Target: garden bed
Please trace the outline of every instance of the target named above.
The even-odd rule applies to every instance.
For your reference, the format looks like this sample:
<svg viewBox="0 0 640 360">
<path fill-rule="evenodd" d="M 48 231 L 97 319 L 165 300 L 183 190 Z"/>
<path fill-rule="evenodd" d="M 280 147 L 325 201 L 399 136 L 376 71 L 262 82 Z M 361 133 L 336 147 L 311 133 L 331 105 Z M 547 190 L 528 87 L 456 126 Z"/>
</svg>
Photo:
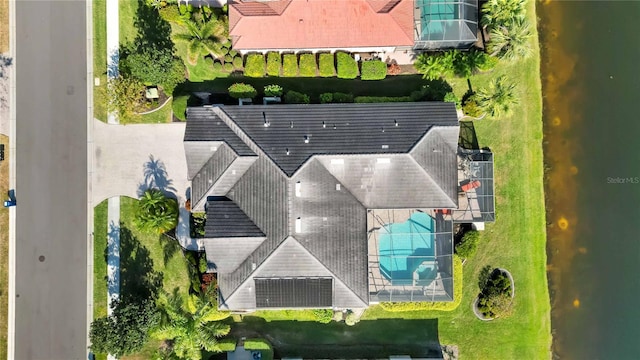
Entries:
<svg viewBox="0 0 640 360">
<path fill-rule="evenodd" d="M 510 282 L 510 288 L 509 288 L 511 300 L 508 307 L 511 307 L 515 296 L 515 286 L 513 278 L 510 272 L 505 269 L 497 268 L 493 270 L 493 273 L 498 272 L 502 275 L 506 276 Z M 480 295 L 474 299 L 472 305 L 472 309 L 476 317 L 481 320 L 486 321 L 490 321 L 495 319 L 495 317 L 491 317 L 485 316 L 479 308 L 478 304 L 480 300 Z M 490 276 L 494 276 L 493 274 Z"/>
</svg>

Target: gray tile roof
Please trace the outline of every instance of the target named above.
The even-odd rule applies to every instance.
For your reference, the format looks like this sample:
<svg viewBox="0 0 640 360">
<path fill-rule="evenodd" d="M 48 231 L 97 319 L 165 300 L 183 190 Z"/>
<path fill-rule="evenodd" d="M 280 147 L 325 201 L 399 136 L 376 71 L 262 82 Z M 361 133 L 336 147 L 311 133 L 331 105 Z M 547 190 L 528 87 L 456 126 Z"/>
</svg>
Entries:
<svg viewBox="0 0 640 360">
<path fill-rule="evenodd" d="M 349 104 L 251 106 L 189 109 L 185 142 L 223 141 L 242 158 L 258 155 L 234 181 L 226 194 L 266 238 L 249 254 L 242 252 L 243 260 L 237 256 L 224 265 L 225 273 L 219 277 L 220 302 L 222 307 L 236 310 L 256 308 L 255 277 L 332 277 L 334 281 L 334 306 L 346 308 L 365 307 L 368 302 L 366 208 L 454 207 L 456 197 L 450 198 L 447 185 L 443 186 L 439 181 L 449 182 L 447 177 L 430 176 L 430 171 L 440 171 L 437 161 L 428 159 L 436 153 L 429 146 L 449 148 L 452 136 L 457 136 L 458 125 L 454 105 L 445 103 Z M 206 151 L 205 147 L 193 146 L 193 154 L 186 156 L 195 163 L 202 161 L 198 151 Z M 431 143 L 419 147 L 421 138 L 432 131 L 438 132 Z M 344 170 L 337 169 L 331 161 L 336 155 L 343 159 Z M 302 229 L 296 233 L 296 220 L 299 216 Z M 211 242 L 207 253 L 216 251 Z M 301 188 L 299 195 L 295 185 L 299 180 Z M 218 257 L 218 264 L 225 263 Z M 270 125 L 265 127 L 265 118 Z"/>
<path fill-rule="evenodd" d="M 334 277 L 333 306 L 343 308 L 362 308 L 367 306 L 367 301 L 364 301 L 353 293 L 349 287 L 333 274 L 297 240 L 292 237 L 288 237 L 272 252 L 247 280 L 242 283 L 230 296 L 221 289 L 220 307 L 224 309 L 239 310 L 256 308 L 255 278 L 283 278 Z M 226 276 L 221 276 L 219 280 L 225 281 Z"/>
<path fill-rule="evenodd" d="M 255 154 L 218 116 L 213 110 L 213 108 L 203 107 L 191 107 L 187 109 L 188 122 L 186 127 L 184 142 L 197 141 L 223 141 L 240 156 L 251 156 Z"/>
<path fill-rule="evenodd" d="M 265 235 L 241 209 L 232 201 L 225 197 L 209 197 L 207 200 L 206 212 L 205 235 L 206 238 L 230 238 L 239 237 L 243 238 L 250 237 L 264 237 Z"/>
<path fill-rule="evenodd" d="M 192 179 L 191 196 L 192 200 L 196 200 L 192 204 L 194 208 L 198 208 L 197 204 L 200 203 L 207 194 L 209 190 L 223 174 L 229 166 L 238 156 L 225 144 L 223 142 L 212 154 L 209 159 Z"/>
<path fill-rule="evenodd" d="M 212 154 L 225 142 L 219 141 L 190 141 L 188 142 L 184 142 L 185 153 L 187 158 L 188 178 L 190 181 L 197 174 L 212 156 Z"/>
<path fill-rule="evenodd" d="M 227 238 L 203 239 L 204 246 L 209 269 L 214 269 L 220 274 L 225 274 L 233 272 L 245 259 L 255 251 L 255 249 L 265 241 L 266 237 L 250 237 L 246 238 Z"/>
<path fill-rule="evenodd" d="M 454 104 L 441 102 L 422 102 L 416 103 L 344 104 L 231 106 L 222 108 L 234 121 L 289 177 L 308 159 L 315 154 L 364 154 L 407 153 L 422 137 L 430 127 L 435 125 L 458 126 L 457 118 Z M 265 128 L 263 112 L 270 125 Z M 305 143 L 305 135 L 310 142 Z"/>
</svg>

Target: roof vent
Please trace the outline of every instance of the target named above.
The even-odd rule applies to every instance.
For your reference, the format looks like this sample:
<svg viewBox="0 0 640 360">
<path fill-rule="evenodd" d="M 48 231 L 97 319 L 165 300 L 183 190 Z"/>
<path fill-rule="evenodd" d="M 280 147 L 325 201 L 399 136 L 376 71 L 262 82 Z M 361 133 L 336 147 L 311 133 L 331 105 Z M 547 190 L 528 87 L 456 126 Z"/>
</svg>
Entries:
<svg viewBox="0 0 640 360">
<path fill-rule="evenodd" d="M 290 152 L 288 148 L 286 148 L 286 155 L 290 155 Z"/>
<path fill-rule="evenodd" d="M 341 189 L 341 184 L 337 183 L 336 186 L 336 191 L 340 191 Z"/>
<path fill-rule="evenodd" d="M 385 144 L 384 144 L 380 147 L 383 149 L 389 149 L 389 145 Z"/>
<path fill-rule="evenodd" d="M 381 127 L 381 130 L 384 134 L 385 130 L 384 127 Z"/>
<path fill-rule="evenodd" d="M 264 123 L 264 127 L 268 127 L 270 126 L 270 122 L 267 120 L 265 112 L 263 110 L 262 114 Z"/>
<path fill-rule="evenodd" d="M 396 119 L 394 119 L 394 124 L 397 128 L 398 124 L 398 123 Z"/>
<path fill-rule="evenodd" d="M 325 128 L 326 128 L 326 124 L 325 121 L 322 121 L 322 127 Z"/>
<path fill-rule="evenodd" d="M 299 180 L 295 185 L 295 195 L 296 197 L 300 197 L 301 195 L 301 183 Z"/>
<path fill-rule="evenodd" d="M 251 267 L 252 265 L 252 270 L 255 270 L 257 266 L 256 267 L 256 263 L 252 263 Z"/>
<path fill-rule="evenodd" d="M 336 128 L 337 130 L 337 127 L 335 123 L 333 126 L 334 131 Z"/>
<path fill-rule="evenodd" d="M 293 128 L 293 121 L 290 121 L 290 128 Z"/>
<path fill-rule="evenodd" d="M 308 135 L 305 135 L 304 138 L 304 143 L 307 144 L 308 144 L 310 140 Z"/>
</svg>

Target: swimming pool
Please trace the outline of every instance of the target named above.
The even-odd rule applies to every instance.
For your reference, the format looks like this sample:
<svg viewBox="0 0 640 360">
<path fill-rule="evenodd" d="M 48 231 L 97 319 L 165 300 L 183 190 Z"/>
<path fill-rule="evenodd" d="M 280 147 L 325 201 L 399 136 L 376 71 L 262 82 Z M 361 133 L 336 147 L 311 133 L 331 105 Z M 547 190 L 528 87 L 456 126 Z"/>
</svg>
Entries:
<svg viewBox="0 0 640 360">
<path fill-rule="evenodd" d="M 388 224 L 379 229 L 379 263 L 381 274 L 395 285 L 416 285 L 419 280 L 429 281 L 434 278 L 437 271 L 437 265 L 435 261 L 434 234 L 436 232 L 434 219 L 426 213 L 420 212 L 414 212 L 406 222 Z"/>
</svg>

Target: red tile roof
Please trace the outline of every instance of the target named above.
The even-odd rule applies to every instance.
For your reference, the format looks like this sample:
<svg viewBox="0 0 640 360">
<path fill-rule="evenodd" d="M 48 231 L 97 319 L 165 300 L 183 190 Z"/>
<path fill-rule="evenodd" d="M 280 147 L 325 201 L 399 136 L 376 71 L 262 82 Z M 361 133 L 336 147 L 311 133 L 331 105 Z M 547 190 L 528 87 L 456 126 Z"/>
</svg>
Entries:
<svg viewBox="0 0 640 360">
<path fill-rule="evenodd" d="M 413 28 L 413 0 L 285 0 L 261 2 L 236 0 L 229 3 L 229 12 L 230 34 L 233 40 L 233 47 L 238 50 L 267 49 L 297 49 L 408 46 L 414 45 Z"/>
</svg>

